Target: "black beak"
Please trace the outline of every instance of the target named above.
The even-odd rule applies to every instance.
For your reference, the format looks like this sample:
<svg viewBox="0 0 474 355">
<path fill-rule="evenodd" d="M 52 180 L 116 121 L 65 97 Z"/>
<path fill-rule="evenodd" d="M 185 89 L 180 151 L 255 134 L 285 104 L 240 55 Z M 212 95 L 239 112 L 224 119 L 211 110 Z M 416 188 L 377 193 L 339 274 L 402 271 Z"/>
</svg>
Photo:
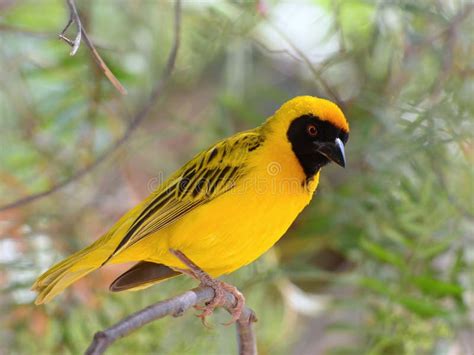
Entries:
<svg viewBox="0 0 474 355">
<path fill-rule="evenodd" d="M 316 146 L 316 150 L 321 154 L 325 156 L 329 159 L 344 168 L 346 164 L 345 156 L 344 145 L 340 139 L 337 137 L 334 143 L 326 142 L 323 143 L 319 142 L 315 142 Z"/>
</svg>

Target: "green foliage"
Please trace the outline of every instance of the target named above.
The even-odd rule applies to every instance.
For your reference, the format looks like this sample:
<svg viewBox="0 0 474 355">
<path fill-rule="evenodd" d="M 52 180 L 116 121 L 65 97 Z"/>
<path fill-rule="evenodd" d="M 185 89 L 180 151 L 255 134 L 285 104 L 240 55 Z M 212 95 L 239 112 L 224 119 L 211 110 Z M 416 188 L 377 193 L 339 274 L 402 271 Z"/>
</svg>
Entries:
<svg viewBox="0 0 474 355">
<path fill-rule="evenodd" d="M 0 213 L 0 277 L 2 281 L 2 321 L 6 329 L 0 348 L 1 353 L 82 353 L 95 331 L 105 328 L 134 311 L 195 286 L 192 282 L 180 278 L 140 292 L 110 295 L 105 287 L 119 271 L 111 267 L 92 275 L 43 308 L 31 305 L 34 294 L 28 290 L 37 275 L 56 261 L 94 240 L 156 185 L 199 150 L 228 134 L 258 125 L 286 99 L 305 93 L 339 100 L 351 124 L 347 169 L 331 166 L 324 170 L 316 197 L 277 246 L 257 262 L 227 277 L 245 293 L 249 304 L 256 312 L 260 354 L 421 354 L 444 353 L 466 343 L 462 336 L 472 328 L 474 184 L 473 151 L 474 82 L 472 72 L 474 8 L 466 2 L 400 1 L 315 1 L 304 3 L 278 2 L 184 2 L 182 39 L 174 78 L 148 118 L 117 152 L 76 182 L 31 204 Z M 96 65 L 83 42 L 76 56 L 71 57 L 67 45 L 56 38 L 67 21 L 67 9 L 61 1 L 14 1 L 0 7 L 0 206 L 28 194 L 50 189 L 93 162 L 124 133 L 132 113 L 138 111 L 161 74 L 173 39 L 172 3 L 148 1 L 128 2 L 78 1 L 84 25 L 106 63 L 128 91 L 126 98 L 119 95 Z M 235 349 L 234 328 L 218 325 L 227 319 L 224 312 L 217 312 L 212 330 L 204 329 L 192 315 L 155 322 L 115 344 L 110 353 L 227 354 Z"/>
</svg>

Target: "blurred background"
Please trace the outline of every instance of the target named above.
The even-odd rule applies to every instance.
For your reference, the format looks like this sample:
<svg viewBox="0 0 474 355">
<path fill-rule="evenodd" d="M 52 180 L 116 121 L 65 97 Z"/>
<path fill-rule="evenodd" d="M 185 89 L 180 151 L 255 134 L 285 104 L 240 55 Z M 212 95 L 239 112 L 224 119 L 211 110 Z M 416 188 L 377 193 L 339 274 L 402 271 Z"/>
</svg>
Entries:
<svg viewBox="0 0 474 355">
<path fill-rule="evenodd" d="M 135 293 L 109 294 L 107 285 L 127 266 L 105 267 L 79 282 L 47 306 L 33 306 L 35 294 L 29 290 L 35 278 L 52 264 L 96 239 L 130 208 L 150 193 L 162 180 L 203 148 L 237 131 L 257 126 L 286 100 L 302 93 L 337 100 L 351 123 L 351 135 L 346 150 L 348 165 L 345 170 L 332 166 L 325 169 L 316 197 L 275 248 L 251 265 L 223 278 L 239 287 L 258 316 L 257 331 L 260 354 L 474 354 L 474 286 L 474 139 L 474 3 L 460 0 L 384 1 L 377 0 L 239 1 L 183 1 L 179 51 L 172 75 L 157 100 L 148 99 L 161 77 L 175 37 L 173 1 L 77 1 L 82 23 L 99 54 L 129 93 L 123 97 L 100 70 L 84 41 L 74 57 L 68 44 L 57 39 L 70 16 L 65 1 L 3 0 L 0 4 L 0 317 L 1 335 L 0 354 L 82 354 L 94 334 L 142 307 L 197 286 L 192 280 L 178 279 Z M 235 328 L 219 325 L 229 318 L 223 310 L 212 317 L 213 329 L 205 329 L 190 311 L 181 318 L 166 318 L 145 327 L 113 345 L 109 353 L 198 354 L 235 354 Z M 151 102 L 151 111 L 138 121 L 137 113 Z M 77 30 L 73 24 L 66 35 L 73 40 Z"/>
</svg>

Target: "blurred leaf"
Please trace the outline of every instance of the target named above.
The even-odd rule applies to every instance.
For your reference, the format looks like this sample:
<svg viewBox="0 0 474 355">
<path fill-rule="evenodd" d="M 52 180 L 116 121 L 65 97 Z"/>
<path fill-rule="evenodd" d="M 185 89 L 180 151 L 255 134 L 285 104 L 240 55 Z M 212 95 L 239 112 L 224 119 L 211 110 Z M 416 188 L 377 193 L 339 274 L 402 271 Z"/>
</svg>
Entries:
<svg viewBox="0 0 474 355">
<path fill-rule="evenodd" d="M 422 317 L 427 318 L 431 318 L 439 316 L 445 316 L 448 312 L 438 304 L 432 302 L 426 299 L 422 299 L 413 297 L 405 296 L 397 297 L 397 301 L 407 309 Z"/>
<path fill-rule="evenodd" d="M 394 265 L 401 269 L 404 269 L 406 265 L 403 259 L 398 255 L 390 250 L 384 248 L 377 244 L 372 242 L 367 239 L 361 239 L 360 244 L 361 248 L 373 256 L 379 259 L 384 262 Z"/>
<path fill-rule="evenodd" d="M 460 285 L 452 283 L 442 281 L 426 276 L 412 277 L 412 282 L 420 288 L 424 293 L 439 297 L 452 295 L 459 296 L 465 291 Z"/>
<path fill-rule="evenodd" d="M 374 278 L 364 277 L 359 281 L 361 286 L 369 289 L 383 295 L 390 296 L 393 294 L 393 293 L 391 285 L 386 282 L 383 282 L 379 280 Z"/>
</svg>

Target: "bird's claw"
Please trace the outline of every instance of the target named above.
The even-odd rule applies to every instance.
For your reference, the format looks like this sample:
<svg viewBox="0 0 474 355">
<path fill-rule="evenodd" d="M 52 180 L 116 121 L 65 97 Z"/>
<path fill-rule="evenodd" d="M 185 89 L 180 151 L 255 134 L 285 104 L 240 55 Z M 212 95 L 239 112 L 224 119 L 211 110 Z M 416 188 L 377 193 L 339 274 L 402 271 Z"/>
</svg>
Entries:
<svg viewBox="0 0 474 355">
<path fill-rule="evenodd" d="M 223 323 L 223 325 L 228 326 L 234 323 L 239 319 L 240 319 L 243 309 L 245 305 L 245 299 L 242 293 L 235 287 L 229 284 L 222 282 L 222 285 L 225 290 L 233 295 L 235 299 L 235 303 L 231 309 L 229 309 L 230 315 L 231 313 L 231 319 L 229 322 Z"/>
<path fill-rule="evenodd" d="M 206 317 L 212 314 L 215 308 L 226 305 L 226 291 L 235 297 L 235 305 L 227 308 L 231 315 L 231 320 L 224 325 L 229 325 L 237 321 L 240 317 L 245 304 L 245 299 L 241 292 L 235 287 L 222 281 L 213 278 L 188 258 L 183 252 L 174 249 L 170 249 L 170 252 L 177 257 L 180 261 L 186 265 L 189 269 L 175 269 L 194 278 L 201 281 L 201 287 L 209 287 L 213 289 L 214 293 L 214 297 L 203 306 L 194 305 L 194 308 L 203 312 L 195 316 L 201 318 L 203 324 L 207 327 Z"/>
<path fill-rule="evenodd" d="M 238 291 L 236 287 L 221 281 L 217 280 L 211 280 L 214 282 L 206 282 L 201 285 L 211 287 L 214 291 L 214 297 L 203 306 L 195 306 L 195 308 L 203 312 L 195 316 L 201 318 L 203 324 L 207 327 L 206 317 L 210 316 L 214 311 L 218 307 L 224 306 L 226 303 L 226 291 L 230 293 L 234 296 L 236 303 L 229 311 L 231 314 L 232 319 L 228 322 L 224 323 L 224 325 L 230 325 L 236 322 L 240 318 L 245 303 L 245 299 L 243 295 Z"/>
<path fill-rule="evenodd" d="M 218 280 L 211 279 L 206 282 L 202 282 L 202 286 L 206 286 L 211 287 L 214 291 L 214 297 L 210 301 L 206 302 L 204 306 L 196 306 L 195 308 L 203 312 L 195 316 L 201 318 L 203 324 L 207 327 L 206 317 L 210 316 L 217 307 L 222 306 L 226 303 L 225 294 L 225 290 L 223 286 L 222 287 L 222 282 Z"/>
</svg>

